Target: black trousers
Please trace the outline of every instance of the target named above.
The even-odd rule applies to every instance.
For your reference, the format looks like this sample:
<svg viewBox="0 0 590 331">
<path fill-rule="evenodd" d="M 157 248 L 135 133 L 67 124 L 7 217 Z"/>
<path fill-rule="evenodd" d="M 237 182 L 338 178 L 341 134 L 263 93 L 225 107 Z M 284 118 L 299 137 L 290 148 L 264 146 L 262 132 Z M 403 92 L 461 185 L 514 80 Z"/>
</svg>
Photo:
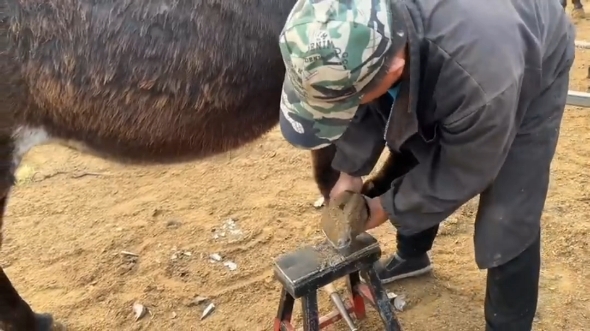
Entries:
<svg viewBox="0 0 590 331">
<path fill-rule="evenodd" d="M 512 259 L 500 265 L 487 269 L 487 279 L 484 309 L 485 313 L 486 331 L 530 331 L 536 311 L 538 298 L 538 290 L 540 270 L 540 230 L 538 227 L 537 238 L 522 252 Z M 431 250 L 439 229 L 438 224 L 421 232 L 410 236 L 401 235 L 398 231 L 397 238 L 397 254 L 405 259 L 421 256 Z M 401 164 L 410 166 L 397 169 L 396 175 L 402 175 L 411 169 L 414 163 L 409 153 L 403 152 L 398 155 L 399 161 L 397 165 Z"/>
<path fill-rule="evenodd" d="M 517 257 L 502 265 L 488 269 L 485 302 L 485 308 L 486 331 L 530 331 L 531 329 L 537 306 L 540 268 L 540 231 L 537 239 Z M 409 258 L 423 254 L 431 249 L 438 230 L 438 226 L 431 228 L 412 236 L 397 235 L 397 242 L 398 254 L 404 258 Z"/>
</svg>

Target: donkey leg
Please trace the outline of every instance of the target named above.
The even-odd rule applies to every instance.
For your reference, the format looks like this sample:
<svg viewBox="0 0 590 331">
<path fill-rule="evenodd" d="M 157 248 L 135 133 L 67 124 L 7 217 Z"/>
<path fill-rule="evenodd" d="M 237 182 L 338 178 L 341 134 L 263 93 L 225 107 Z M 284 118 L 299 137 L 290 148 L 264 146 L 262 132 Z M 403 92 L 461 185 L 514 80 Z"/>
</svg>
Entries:
<svg viewBox="0 0 590 331">
<path fill-rule="evenodd" d="M 391 187 L 392 182 L 397 178 L 403 176 L 418 163 L 410 152 L 395 152 L 390 150 L 389 154 L 385 162 L 378 172 L 365 181 L 361 193 L 372 198 L 382 195 L 388 191 Z"/>
<path fill-rule="evenodd" d="M 35 330 L 36 321 L 35 320 L 35 316 L 28 304 L 22 299 L 10 281 L 2 268 L 0 268 L 0 325 L 2 329 L 11 330 Z M 0 231 L 3 224 L 3 219 L 7 198 L 6 193 L 0 200 Z M 0 244 L 2 243 L 1 234 L 0 232 Z"/>
<path fill-rule="evenodd" d="M 573 7 L 571 13 L 572 18 L 585 18 L 585 13 L 581 0 L 572 0 L 572 3 Z"/>
<path fill-rule="evenodd" d="M 375 197 L 383 194 L 389 189 L 394 179 L 404 174 L 417 163 L 411 154 L 390 151 L 390 153 L 384 164 L 377 173 L 364 182 L 362 193 L 370 197 Z M 340 173 L 331 166 L 332 162 L 336 153 L 336 149 L 334 145 L 329 146 L 318 150 L 311 151 L 314 179 L 322 196 L 328 201 L 330 192 L 338 180 Z"/>
<path fill-rule="evenodd" d="M 390 187 L 391 183 L 395 177 L 394 175 L 395 169 L 394 165 L 396 160 L 396 154 L 390 152 L 386 160 L 383 165 L 376 174 L 365 180 L 362 188 L 361 193 L 371 198 L 379 196 L 385 193 Z"/>
<path fill-rule="evenodd" d="M 30 330 L 51 330 L 52 321 L 45 321 L 52 318 L 49 316 L 42 316 L 38 324 L 37 317 L 33 312 L 30 307 L 20 296 L 13 286 L 2 268 L 0 268 L 0 329 L 5 330 L 23 331 Z M 41 328 L 36 327 L 39 324 L 44 324 L 45 327 Z"/>
<path fill-rule="evenodd" d="M 63 325 L 54 322 L 52 316 L 47 314 L 37 314 L 33 312 L 31 308 L 21 297 L 14 287 L 2 268 L 0 266 L 0 330 L 13 331 L 58 331 L 65 330 Z M 2 235 L 3 221 L 10 188 L 14 184 L 13 170 L 14 166 L 10 157 L 12 153 L 8 151 L 8 144 L 0 144 L 0 163 L 0 249 L 2 245 Z"/>
<path fill-rule="evenodd" d="M 327 202 L 329 199 L 330 192 L 338 180 L 340 173 L 331 166 L 333 160 L 336 153 L 336 146 L 331 145 L 321 149 L 311 151 L 311 155 L 314 179 L 320 192 Z"/>
<path fill-rule="evenodd" d="M 64 330 L 62 325 L 58 323 L 54 323 L 52 316 L 47 314 L 35 314 L 30 307 L 20 296 L 4 272 L 0 267 L 0 329 L 10 331 L 57 331 Z"/>
</svg>

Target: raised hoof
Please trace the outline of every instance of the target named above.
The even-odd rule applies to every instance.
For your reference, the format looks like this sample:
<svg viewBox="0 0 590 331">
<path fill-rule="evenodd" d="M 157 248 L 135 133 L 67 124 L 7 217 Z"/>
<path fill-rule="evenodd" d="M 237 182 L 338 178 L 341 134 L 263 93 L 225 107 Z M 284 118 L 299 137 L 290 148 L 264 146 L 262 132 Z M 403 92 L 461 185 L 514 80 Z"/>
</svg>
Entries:
<svg viewBox="0 0 590 331">
<path fill-rule="evenodd" d="M 66 331 L 66 329 L 64 325 L 58 322 L 54 321 L 52 315 L 48 314 L 39 314 L 35 313 L 36 325 L 36 331 Z"/>
<path fill-rule="evenodd" d="M 383 179 L 377 178 L 372 178 L 365 181 L 362 188 L 361 193 L 362 194 L 370 198 L 374 198 L 382 195 L 386 193 L 390 188 L 392 182 L 384 182 Z"/>
<path fill-rule="evenodd" d="M 353 239 L 358 235 L 365 231 L 365 225 L 368 219 L 368 208 L 366 200 L 361 194 L 350 191 L 345 191 L 335 197 L 328 206 L 324 209 L 320 223 L 324 234 L 331 244 L 337 249 L 342 249 L 348 247 Z"/>
<path fill-rule="evenodd" d="M 574 8 L 573 10 L 572 8 L 571 14 L 572 18 L 579 18 L 577 19 L 585 18 L 585 12 L 583 8 Z"/>
</svg>

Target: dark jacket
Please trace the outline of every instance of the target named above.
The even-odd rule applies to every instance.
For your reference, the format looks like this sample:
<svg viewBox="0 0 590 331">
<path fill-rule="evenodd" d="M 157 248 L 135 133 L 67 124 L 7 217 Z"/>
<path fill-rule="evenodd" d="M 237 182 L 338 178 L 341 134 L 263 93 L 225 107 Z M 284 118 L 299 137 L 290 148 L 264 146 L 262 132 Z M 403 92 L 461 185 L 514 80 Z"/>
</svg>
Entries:
<svg viewBox="0 0 590 331">
<path fill-rule="evenodd" d="M 384 207 L 400 233 L 412 234 L 438 224 L 469 200 L 486 189 L 495 179 L 503 164 L 525 116 L 537 110 L 529 106 L 555 79 L 572 65 L 575 35 L 573 27 L 558 1 L 522 0 L 473 1 L 469 0 L 409 0 L 393 2 L 404 12 L 409 29 L 409 53 L 408 78 L 402 81 L 400 96 L 391 111 L 371 105 L 360 111 L 357 120 L 336 144 L 338 152 L 333 165 L 336 169 L 356 175 L 366 175 L 373 167 L 385 143 L 393 150 L 408 149 L 420 163 L 416 167 L 393 183 L 391 190 L 381 197 Z"/>
</svg>

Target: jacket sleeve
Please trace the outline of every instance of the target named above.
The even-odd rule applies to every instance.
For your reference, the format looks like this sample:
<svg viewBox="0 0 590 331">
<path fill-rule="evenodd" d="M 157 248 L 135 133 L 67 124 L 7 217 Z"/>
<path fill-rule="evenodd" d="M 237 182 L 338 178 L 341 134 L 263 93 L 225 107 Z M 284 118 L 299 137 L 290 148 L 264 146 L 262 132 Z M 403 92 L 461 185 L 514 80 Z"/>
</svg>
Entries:
<svg viewBox="0 0 590 331">
<path fill-rule="evenodd" d="M 336 147 L 336 153 L 332 163 L 332 168 L 352 176 L 359 177 L 368 175 L 372 171 L 379 159 L 385 147 L 384 132 L 385 124 L 384 119 L 379 116 L 379 111 L 375 104 L 370 104 L 360 106 L 355 117 L 341 138 L 334 143 Z"/>
<path fill-rule="evenodd" d="M 519 93 L 518 84 L 514 83 L 487 102 L 483 101 L 477 105 L 465 101 L 437 128 L 438 144 L 421 162 L 404 176 L 395 180 L 390 190 L 380 197 L 384 208 L 400 233 L 410 235 L 424 230 L 440 223 L 469 200 L 486 189 L 493 181 L 499 172 L 515 136 L 516 128 L 515 119 Z M 465 96 L 472 96 L 481 92 L 476 85 L 472 85 L 473 91 L 463 91 Z"/>
</svg>

